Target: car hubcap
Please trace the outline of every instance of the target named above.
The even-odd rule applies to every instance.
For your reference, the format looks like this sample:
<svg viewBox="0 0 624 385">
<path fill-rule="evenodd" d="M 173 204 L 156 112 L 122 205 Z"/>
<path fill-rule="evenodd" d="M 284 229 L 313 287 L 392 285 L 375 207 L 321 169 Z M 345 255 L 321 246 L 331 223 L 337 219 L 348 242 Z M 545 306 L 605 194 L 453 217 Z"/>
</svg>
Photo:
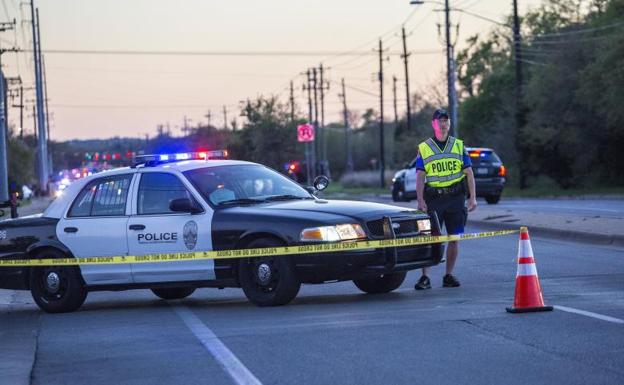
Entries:
<svg viewBox="0 0 624 385">
<path fill-rule="evenodd" d="M 259 281 L 262 285 L 266 285 L 270 282 L 271 278 L 271 269 L 269 265 L 265 263 L 263 263 L 258 266 L 257 272 L 257 276 Z"/>
<path fill-rule="evenodd" d="M 57 273 L 55 272 L 51 272 L 47 275 L 46 280 L 46 290 L 51 293 L 54 294 L 58 292 L 60 287 L 60 279 Z"/>
</svg>

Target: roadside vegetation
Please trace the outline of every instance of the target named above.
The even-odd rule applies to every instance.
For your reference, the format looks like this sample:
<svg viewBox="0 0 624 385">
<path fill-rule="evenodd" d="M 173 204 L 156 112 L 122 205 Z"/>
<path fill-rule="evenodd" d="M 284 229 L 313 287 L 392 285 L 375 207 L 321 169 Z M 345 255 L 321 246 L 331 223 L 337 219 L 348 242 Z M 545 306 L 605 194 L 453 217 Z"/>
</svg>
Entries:
<svg viewBox="0 0 624 385">
<path fill-rule="evenodd" d="M 621 193 L 624 180 L 624 110 L 621 106 L 624 95 L 624 0 L 544 0 L 543 4 L 522 17 L 522 38 L 523 92 L 519 111 L 515 96 L 515 73 L 511 16 L 505 26 L 498 26 L 467 39 L 465 48 L 457 53 L 459 108 L 459 136 L 468 146 L 491 147 L 500 155 L 508 170 L 508 188 L 504 195 L 548 195 L 590 191 L 613 191 Z M 307 105 L 297 105 L 292 120 L 289 103 L 274 96 L 261 96 L 244 102 L 239 113 L 246 119 L 239 127 L 234 120 L 226 130 L 204 125 L 190 128 L 186 137 L 172 137 L 169 130 L 160 125 L 156 136 L 144 140 L 119 138 L 104 140 L 52 143 L 54 169 L 78 167 L 86 165 L 85 152 L 142 150 L 148 153 L 208 149 L 227 148 L 232 158 L 259 162 L 285 173 L 287 162 L 304 160 L 305 147 L 296 141 L 296 126 L 307 121 Z M 362 111 L 348 110 L 349 137 L 354 173 L 347 173 L 346 130 L 342 121 L 327 124 L 323 132 L 333 189 L 338 180 L 343 189 L 375 189 L 379 184 L 379 115 L 373 107 Z M 397 122 L 386 122 L 385 139 L 386 182 L 389 186 L 393 172 L 402 168 L 416 156 L 417 144 L 431 135 L 430 118 L 435 108 L 446 105 L 445 82 L 441 77 L 433 85 L 414 92 L 412 107 L 412 129 L 408 131 L 404 117 Z M 10 143 L 10 178 L 21 181 L 34 178 L 34 138 L 28 137 L 20 145 L 13 134 Z M 515 128 L 517 116 L 521 127 Z M 21 150 L 26 145 L 28 154 Z"/>
</svg>

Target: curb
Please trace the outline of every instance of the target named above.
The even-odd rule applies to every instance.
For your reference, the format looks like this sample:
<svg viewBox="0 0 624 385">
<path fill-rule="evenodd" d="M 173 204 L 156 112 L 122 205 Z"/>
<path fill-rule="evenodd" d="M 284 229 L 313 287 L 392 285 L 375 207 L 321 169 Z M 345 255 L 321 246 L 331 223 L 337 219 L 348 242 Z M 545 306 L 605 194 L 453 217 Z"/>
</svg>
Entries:
<svg viewBox="0 0 624 385">
<path fill-rule="evenodd" d="M 599 245 L 604 245 L 620 247 L 624 247 L 624 236 L 620 235 L 608 235 L 578 231 L 557 229 L 538 226 L 533 226 L 522 224 L 528 227 L 531 234 L 536 236 L 561 240 L 565 241 L 589 243 Z M 476 225 L 482 227 L 490 229 L 509 229 L 511 224 L 481 220 L 474 220 L 468 219 L 468 224 Z M 513 226 L 517 226 L 521 224 L 514 223 Z"/>
</svg>

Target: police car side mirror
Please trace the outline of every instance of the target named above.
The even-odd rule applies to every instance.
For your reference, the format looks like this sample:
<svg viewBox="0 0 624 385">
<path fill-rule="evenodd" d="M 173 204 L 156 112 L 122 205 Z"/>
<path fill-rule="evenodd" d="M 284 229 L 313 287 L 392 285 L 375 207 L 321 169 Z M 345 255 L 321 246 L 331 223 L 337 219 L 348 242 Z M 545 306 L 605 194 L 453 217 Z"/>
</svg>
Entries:
<svg viewBox="0 0 624 385">
<path fill-rule="evenodd" d="M 0 217 L 4 216 L 5 214 L 4 210 L 0 210 Z"/>
<path fill-rule="evenodd" d="M 324 175 L 320 175 L 315 178 L 315 179 L 313 183 L 314 188 L 318 191 L 321 191 L 328 187 L 329 183 L 329 179 L 325 176 Z"/>
<path fill-rule="evenodd" d="M 174 212 L 182 212 L 194 214 L 201 213 L 202 209 L 194 204 L 190 199 L 186 198 L 178 198 L 180 199 L 175 199 L 170 202 L 169 209 Z"/>
</svg>

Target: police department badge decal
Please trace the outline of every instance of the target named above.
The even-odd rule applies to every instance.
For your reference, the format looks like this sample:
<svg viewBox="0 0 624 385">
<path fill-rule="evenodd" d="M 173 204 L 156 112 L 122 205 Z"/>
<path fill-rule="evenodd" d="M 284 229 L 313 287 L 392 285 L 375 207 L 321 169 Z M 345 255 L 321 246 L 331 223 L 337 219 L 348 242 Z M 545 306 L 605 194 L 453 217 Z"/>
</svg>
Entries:
<svg viewBox="0 0 624 385">
<path fill-rule="evenodd" d="M 198 234 L 198 227 L 195 221 L 189 221 L 184 225 L 183 232 L 183 236 L 184 242 L 186 246 L 189 250 L 193 250 L 196 246 Z"/>
</svg>

